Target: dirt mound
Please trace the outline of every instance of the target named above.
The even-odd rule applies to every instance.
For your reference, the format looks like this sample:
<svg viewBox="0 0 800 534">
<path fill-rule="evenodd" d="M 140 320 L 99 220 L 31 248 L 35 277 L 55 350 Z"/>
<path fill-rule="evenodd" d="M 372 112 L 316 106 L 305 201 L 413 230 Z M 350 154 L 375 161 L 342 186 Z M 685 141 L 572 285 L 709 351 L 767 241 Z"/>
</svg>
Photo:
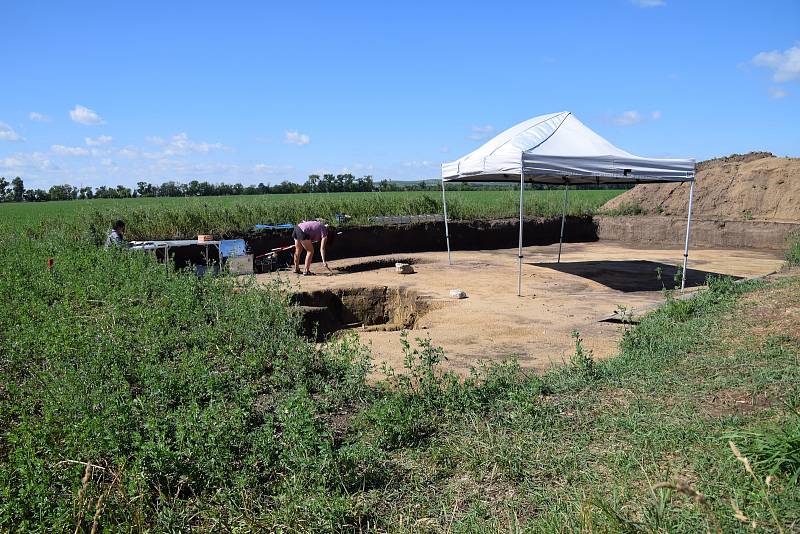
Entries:
<svg viewBox="0 0 800 534">
<path fill-rule="evenodd" d="M 800 158 L 786 158 L 776 157 L 768 152 L 752 152 L 744 155 L 735 154 L 698 163 L 694 205 L 694 212 L 698 218 L 737 220 L 757 220 L 787 222 L 800 222 Z M 603 212 L 621 214 L 686 215 L 688 204 L 688 184 L 656 184 L 652 185 L 638 185 L 631 190 L 611 200 L 602 207 Z"/>
</svg>

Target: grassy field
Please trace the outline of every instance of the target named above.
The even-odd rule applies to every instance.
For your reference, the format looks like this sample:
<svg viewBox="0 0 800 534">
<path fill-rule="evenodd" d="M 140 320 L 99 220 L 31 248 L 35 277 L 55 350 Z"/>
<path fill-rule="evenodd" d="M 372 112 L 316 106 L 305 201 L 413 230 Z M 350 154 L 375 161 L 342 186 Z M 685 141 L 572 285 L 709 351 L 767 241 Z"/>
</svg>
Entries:
<svg viewBox="0 0 800 534">
<path fill-rule="evenodd" d="M 570 364 L 539 376 L 529 375 L 512 361 L 476 369 L 466 381 L 440 371 L 445 354 L 424 339 L 406 341 L 406 367 L 375 386 L 366 382 L 370 353 L 351 334 L 327 345 L 315 345 L 299 335 L 299 318 L 289 309 L 282 287 L 260 287 L 227 277 L 205 278 L 166 271 L 149 256 L 104 250 L 72 233 L 76 219 L 42 226 L 29 215 L 0 221 L 0 531 L 251 532 L 753 532 L 793 532 L 800 524 L 800 315 L 800 277 L 736 284 L 727 279 L 713 280 L 709 290 L 688 301 L 673 300 L 667 291 L 665 305 L 636 326 L 628 325 L 616 357 L 599 363 L 583 347 L 578 333 Z"/>
<path fill-rule="evenodd" d="M 153 198 L 0 204 L 0 217 L 29 226 L 44 223 L 67 224 L 75 235 L 80 235 L 88 228 L 96 228 L 98 232 L 105 232 L 113 219 L 126 219 L 130 239 L 184 238 L 206 233 L 225 236 L 249 231 L 256 224 L 290 223 L 321 217 L 333 221 L 336 213 L 345 213 L 352 216 L 355 223 L 368 223 L 370 217 L 380 216 L 437 214 L 442 212 L 441 194 L 426 192 L 387 192 L 383 193 L 343 193 L 183 198 Z M 448 192 L 448 214 L 453 219 L 476 219 L 516 217 L 519 212 L 519 192 L 509 191 Z M 559 190 L 527 191 L 525 205 L 527 216 L 552 216 L 562 214 L 563 194 Z M 591 214 L 622 190 L 578 190 L 571 192 L 568 213 L 575 215 Z"/>
</svg>

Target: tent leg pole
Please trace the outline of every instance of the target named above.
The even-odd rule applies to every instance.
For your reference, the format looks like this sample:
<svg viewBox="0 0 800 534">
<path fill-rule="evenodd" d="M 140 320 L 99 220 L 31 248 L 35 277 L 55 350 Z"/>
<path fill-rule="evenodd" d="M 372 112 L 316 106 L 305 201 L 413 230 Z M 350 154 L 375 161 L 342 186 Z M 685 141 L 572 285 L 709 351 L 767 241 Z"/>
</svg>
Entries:
<svg viewBox="0 0 800 534">
<path fill-rule="evenodd" d="M 560 238 L 558 254 L 557 263 L 561 264 L 560 262 L 565 230 L 565 216 L 567 208 L 567 204 L 568 200 L 567 197 L 568 191 L 568 187 L 566 183 L 564 186 L 564 199 L 562 213 L 562 217 L 560 234 Z"/>
<path fill-rule="evenodd" d="M 520 207 L 519 218 L 519 237 L 518 260 L 518 296 L 521 296 L 522 268 L 522 261 L 523 257 L 522 253 L 523 239 L 524 192 L 524 171 L 521 165 L 520 178 L 520 198 L 519 203 Z"/>
<path fill-rule="evenodd" d="M 687 226 L 683 259 L 683 267 L 681 279 L 681 292 L 683 292 L 685 287 L 685 283 L 687 276 L 687 267 L 689 247 L 690 232 L 691 226 L 693 203 L 693 195 L 695 183 L 695 180 L 693 176 L 690 187 Z"/>
<path fill-rule="evenodd" d="M 451 253 L 449 237 L 449 232 L 446 201 L 445 184 L 442 177 L 442 187 L 443 205 L 445 232 L 448 256 L 448 264 L 452 265 Z"/>
</svg>

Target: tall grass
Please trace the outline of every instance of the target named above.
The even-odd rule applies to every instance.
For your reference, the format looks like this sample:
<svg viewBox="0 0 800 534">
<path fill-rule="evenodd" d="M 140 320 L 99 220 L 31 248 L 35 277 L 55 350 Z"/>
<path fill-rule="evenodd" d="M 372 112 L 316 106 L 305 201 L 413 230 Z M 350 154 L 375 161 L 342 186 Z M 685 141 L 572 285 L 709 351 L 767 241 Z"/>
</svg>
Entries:
<svg viewBox="0 0 800 534">
<path fill-rule="evenodd" d="M 66 225 L 74 236 L 82 235 L 88 230 L 104 234 L 114 219 L 126 219 L 128 235 L 130 239 L 187 238 L 203 233 L 226 236 L 248 232 L 257 224 L 293 223 L 320 217 L 333 221 L 336 213 L 347 213 L 357 223 L 368 224 L 371 217 L 406 215 L 442 214 L 442 198 L 440 194 L 424 192 L 392 192 L 388 193 L 349 193 L 223 197 L 102 200 L 15 204 L 0 204 L 0 216 L 25 224 Z M 448 214 L 453 219 L 482 219 L 516 217 L 519 212 L 519 194 L 510 191 L 448 192 Z M 560 191 L 527 191 L 525 199 L 526 216 L 553 216 L 561 214 L 563 199 Z M 611 190 L 579 190 L 572 192 L 567 212 L 573 215 L 591 215 L 608 200 L 620 192 Z"/>
</svg>

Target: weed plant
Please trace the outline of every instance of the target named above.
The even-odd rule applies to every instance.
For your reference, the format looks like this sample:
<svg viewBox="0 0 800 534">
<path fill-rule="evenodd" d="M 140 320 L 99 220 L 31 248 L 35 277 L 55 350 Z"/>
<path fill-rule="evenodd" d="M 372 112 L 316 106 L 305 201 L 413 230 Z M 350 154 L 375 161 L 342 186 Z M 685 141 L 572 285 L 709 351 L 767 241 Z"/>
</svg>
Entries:
<svg viewBox="0 0 800 534">
<path fill-rule="evenodd" d="M 800 265 L 800 232 L 794 232 L 787 238 L 787 249 L 785 254 L 785 258 L 788 265 L 793 266 Z"/>
<path fill-rule="evenodd" d="M 616 208 L 603 211 L 602 214 L 612 216 L 633 216 L 646 214 L 645 210 L 638 201 L 634 201 L 630 202 L 621 202 Z"/>
</svg>

